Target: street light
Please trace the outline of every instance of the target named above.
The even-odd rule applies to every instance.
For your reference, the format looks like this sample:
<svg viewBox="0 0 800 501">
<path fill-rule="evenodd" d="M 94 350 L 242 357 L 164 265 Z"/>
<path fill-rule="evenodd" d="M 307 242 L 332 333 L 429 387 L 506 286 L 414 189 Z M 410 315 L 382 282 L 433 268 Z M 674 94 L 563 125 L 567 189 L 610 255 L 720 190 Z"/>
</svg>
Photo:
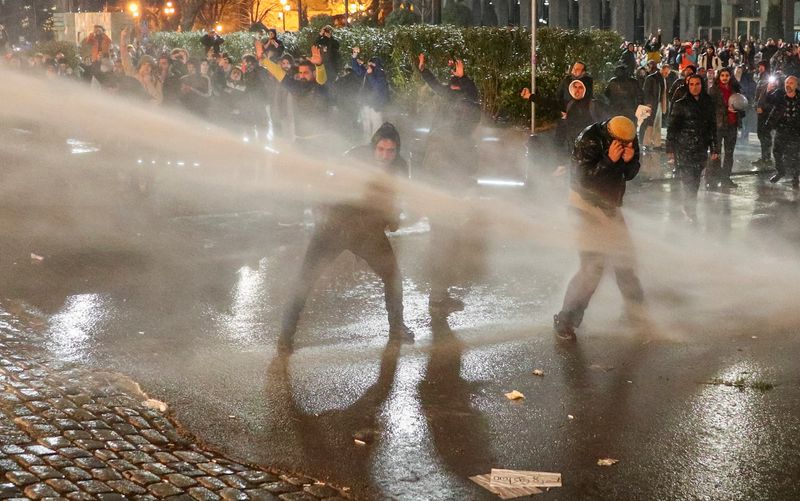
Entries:
<svg viewBox="0 0 800 501">
<path fill-rule="evenodd" d="M 168 16 L 169 16 L 175 13 L 175 10 L 174 5 L 172 1 L 167 1 L 163 10 L 163 13 Z"/>
<path fill-rule="evenodd" d="M 139 17 L 140 13 L 138 4 L 134 2 L 131 2 L 128 6 L 128 8 L 134 18 Z"/>
<path fill-rule="evenodd" d="M 218 33 L 221 33 L 223 29 L 223 27 L 222 25 L 218 23 L 215 27 L 215 31 Z"/>
</svg>

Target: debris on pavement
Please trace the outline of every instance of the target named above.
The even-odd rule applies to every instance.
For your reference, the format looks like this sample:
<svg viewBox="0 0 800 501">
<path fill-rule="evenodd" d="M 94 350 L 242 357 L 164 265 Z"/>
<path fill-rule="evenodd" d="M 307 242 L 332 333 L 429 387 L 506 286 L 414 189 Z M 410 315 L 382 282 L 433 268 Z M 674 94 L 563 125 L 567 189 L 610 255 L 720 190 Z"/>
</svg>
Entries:
<svg viewBox="0 0 800 501">
<path fill-rule="evenodd" d="M 599 466 L 611 466 L 619 462 L 619 460 L 618 459 L 606 458 L 601 458 L 603 459 L 598 459 L 597 464 Z"/>
<path fill-rule="evenodd" d="M 30 257 L 33 262 L 42 262 L 44 259 L 44 257 L 40 255 L 33 253 L 32 254 L 31 252 Z"/>
<path fill-rule="evenodd" d="M 569 420 L 573 420 L 574 418 L 574 416 L 570 414 L 568 414 L 567 417 Z"/>
<path fill-rule="evenodd" d="M 531 373 L 536 376 L 542 377 L 544 376 L 544 372 L 542 370 L 538 369 L 535 370 Z"/>
<path fill-rule="evenodd" d="M 514 390 L 508 393 L 505 393 L 506 398 L 510 400 L 518 400 L 523 399 L 526 397 L 522 393 L 516 390 Z"/>
<path fill-rule="evenodd" d="M 143 400 L 142 405 L 148 408 L 156 410 L 162 413 L 167 412 L 167 404 L 159 400 L 155 399 L 148 399 L 144 401 Z"/>
<path fill-rule="evenodd" d="M 492 469 L 490 473 L 471 477 L 470 480 L 503 499 L 511 499 L 519 497 L 535 495 L 545 492 L 541 489 L 548 489 L 552 487 L 561 487 L 562 485 L 560 473 L 498 469 Z"/>
<path fill-rule="evenodd" d="M 604 372 L 608 372 L 614 369 L 614 367 L 612 366 L 606 366 L 598 364 L 593 364 L 589 366 L 590 371 L 591 370 L 600 370 Z"/>
<path fill-rule="evenodd" d="M 366 445 L 366 442 L 363 441 L 358 439 L 354 439 L 354 441 L 355 445 L 364 446 Z"/>
</svg>

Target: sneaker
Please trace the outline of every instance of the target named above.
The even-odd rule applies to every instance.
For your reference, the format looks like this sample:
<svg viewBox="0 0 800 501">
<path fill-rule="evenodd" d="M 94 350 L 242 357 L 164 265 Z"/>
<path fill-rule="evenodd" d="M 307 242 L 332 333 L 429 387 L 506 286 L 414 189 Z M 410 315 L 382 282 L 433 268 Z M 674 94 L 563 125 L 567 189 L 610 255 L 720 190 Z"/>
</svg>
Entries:
<svg viewBox="0 0 800 501">
<path fill-rule="evenodd" d="M 461 300 L 452 296 L 448 295 L 443 298 L 438 300 L 430 299 L 429 302 L 429 309 L 441 313 L 450 313 L 459 311 L 463 311 L 465 307 L 465 303 Z"/>
<path fill-rule="evenodd" d="M 576 335 L 573 327 L 570 323 L 565 321 L 560 318 L 559 313 L 554 316 L 554 328 L 555 334 L 558 339 L 562 341 L 572 342 L 576 341 Z"/>
<path fill-rule="evenodd" d="M 771 177 L 770 177 L 769 181 L 774 184 L 775 183 L 779 182 L 784 176 L 784 173 L 780 172 L 777 172 L 776 174 Z"/>
<path fill-rule="evenodd" d="M 414 332 L 408 327 L 403 323 L 390 327 L 389 335 L 390 339 L 398 340 L 405 343 L 413 343 L 415 338 Z"/>
</svg>

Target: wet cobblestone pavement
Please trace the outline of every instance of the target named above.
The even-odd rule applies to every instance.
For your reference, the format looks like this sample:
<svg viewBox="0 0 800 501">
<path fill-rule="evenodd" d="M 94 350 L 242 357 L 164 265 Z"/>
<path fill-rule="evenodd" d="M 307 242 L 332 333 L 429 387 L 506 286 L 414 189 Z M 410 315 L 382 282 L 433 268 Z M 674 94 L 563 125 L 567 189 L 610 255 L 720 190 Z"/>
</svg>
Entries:
<svg viewBox="0 0 800 501">
<path fill-rule="evenodd" d="M 115 373 L 94 371 L 68 364 L 49 362 L 25 341 L 20 322 L 6 313 L 0 320 L 0 464 L 0 499 L 141 500 L 268 500 L 305 501 L 346 499 L 347 493 L 310 479 L 267 471 L 232 461 L 199 446 L 165 414 L 143 404 L 146 397 L 130 379 Z"/>
</svg>

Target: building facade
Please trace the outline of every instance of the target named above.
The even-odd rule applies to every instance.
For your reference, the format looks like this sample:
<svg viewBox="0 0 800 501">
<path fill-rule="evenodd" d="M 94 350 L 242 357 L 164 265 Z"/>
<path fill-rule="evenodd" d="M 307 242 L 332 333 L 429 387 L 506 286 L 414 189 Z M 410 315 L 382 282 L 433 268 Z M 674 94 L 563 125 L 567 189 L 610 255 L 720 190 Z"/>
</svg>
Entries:
<svg viewBox="0 0 800 501">
<path fill-rule="evenodd" d="M 539 26 L 545 25 L 572 28 L 587 28 L 592 27 L 615 30 L 628 40 L 642 40 L 661 29 L 664 42 L 678 36 L 682 39 L 696 38 L 709 40 L 730 39 L 741 36 L 763 38 L 767 29 L 767 20 L 771 7 L 782 21 L 784 39 L 798 41 L 797 34 L 800 30 L 800 2 L 792 0 L 537 0 Z M 531 26 L 530 2 L 521 5 L 520 19 L 522 25 Z"/>
</svg>

